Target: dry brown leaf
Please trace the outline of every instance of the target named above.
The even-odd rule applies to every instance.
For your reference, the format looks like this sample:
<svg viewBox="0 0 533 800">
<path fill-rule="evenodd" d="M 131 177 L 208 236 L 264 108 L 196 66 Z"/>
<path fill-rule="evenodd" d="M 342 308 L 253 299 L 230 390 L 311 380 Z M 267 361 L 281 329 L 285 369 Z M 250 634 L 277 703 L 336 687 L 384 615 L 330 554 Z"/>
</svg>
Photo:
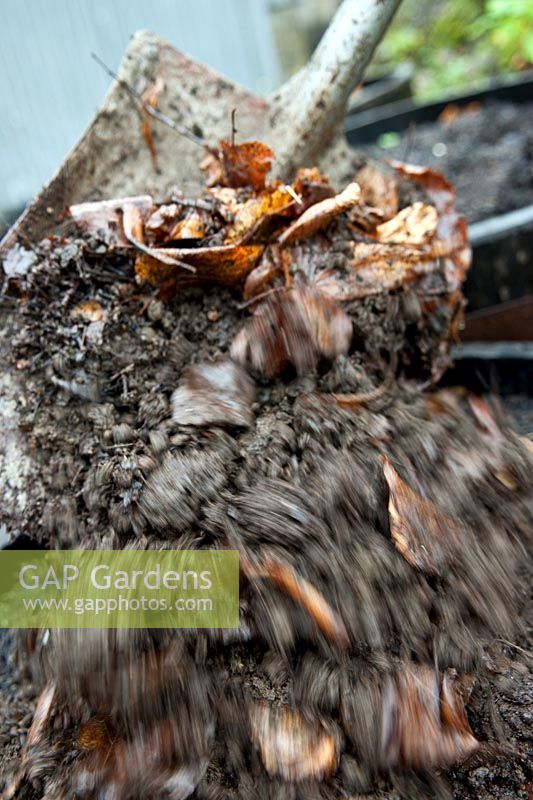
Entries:
<svg viewBox="0 0 533 800">
<path fill-rule="evenodd" d="M 69 211 L 70 215 L 83 232 L 93 236 L 101 240 L 111 248 L 116 247 L 129 247 L 131 244 L 125 234 L 122 223 L 122 211 L 124 207 L 132 205 L 138 208 L 143 216 L 147 216 L 153 208 L 153 201 L 150 195 L 120 198 L 112 200 L 83 203 L 70 206 Z"/>
<path fill-rule="evenodd" d="M 509 468 L 503 466 L 503 468 L 494 470 L 494 475 L 499 482 L 506 488 L 510 491 L 518 491 L 519 485 L 516 479 Z"/>
<path fill-rule="evenodd" d="M 80 749 L 90 752 L 95 750 L 105 757 L 112 746 L 114 738 L 113 732 L 111 731 L 109 719 L 97 716 L 90 719 L 85 723 L 81 725 L 78 731 L 77 742 Z"/>
<path fill-rule="evenodd" d="M 487 401 L 478 395 L 468 394 L 468 403 L 479 427 L 491 436 L 495 440 L 500 440 L 502 432 Z"/>
<path fill-rule="evenodd" d="M 222 139 L 218 147 L 208 152 L 200 166 L 206 177 L 206 186 L 210 187 L 217 186 L 235 188 L 250 186 L 257 190 L 264 189 L 266 176 L 270 170 L 274 161 L 274 152 L 266 145 L 257 141 L 252 141 L 234 145 Z"/>
<path fill-rule="evenodd" d="M 393 166 L 399 174 L 407 176 L 421 186 L 435 206 L 439 216 L 436 237 L 443 245 L 446 251 L 442 256 L 445 260 L 445 272 L 450 291 L 456 291 L 464 281 L 471 262 L 471 249 L 469 245 L 467 227 L 465 219 L 457 214 L 454 208 L 455 190 L 452 184 L 439 172 L 433 169 L 406 164 L 399 162 L 393 162 Z"/>
<path fill-rule="evenodd" d="M 282 563 L 271 558 L 263 558 L 259 567 L 254 566 L 245 558 L 241 556 L 241 562 L 243 569 L 249 577 L 264 577 L 268 579 L 279 589 L 285 593 L 306 611 L 317 626 L 328 639 L 339 646 L 345 647 L 349 646 L 349 637 L 342 619 L 331 607 L 324 597 L 310 582 L 298 575 L 294 569 L 287 563 Z"/>
<path fill-rule="evenodd" d="M 338 747 L 333 736 L 328 732 L 319 720 L 312 724 L 305 720 L 299 712 L 288 708 L 276 709 L 265 703 L 255 703 L 250 712 L 250 731 L 252 740 L 259 750 L 262 762 L 268 774 L 272 776 L 278 775 L 287 781 L 294 782 L 310 779 L 321 780 L 336 769 L 339 759 Z"/>
<path fill-rule="evenodd" d="M 293 191 L 301 200 L 303 206 L 302 210 L 326 199 L 334 196 L 335 192 L 328 178 L 322 174 L 318 168 L 300 168 L 297 172 L 292 187 Z"/>
<path fill-rule="evenodd" d="M 140 126 L 140 130 L 151 156 L 153 169 L 157 171 L 157 156 L 153 138 L 152 119 L 144 108 L 140 106 L 139 110 L 142 120 Z M 155 80 L 146 90 L 142 96 L 143 103 L 155 110 L 159 97 L 164 88 L 164 81 L 162 75 L 158 75 Z"/>
<path fill-rule="evenodd" d="M 81 319 L 90 322 L 98 322 L 104 319 L 104 311 L 100 303 L 95 300 L 87 300 L 74 307 L 71 312 L 71 317 L 74 319 Z"/>
<path fill-rule="evenodd" d="M 293 364 L 299 374 L 305 374 L 314 369 L 321 355 L 329 358 L 348 353 L 353 333 L 352 324 L 347 314 L 332 300 L 311 287 L 301 284 L 274 294 L 256 308 L 253 317 L 235 337 L 231 347 L 232 358 L 269 378 L 275 377 L 289 364 Z"/>
<path fill-rule="evenodd" d="M 438 221 L 438 215 L 435 207 L 417 201 L 412 205 L 405 207 L 393 218 L 377 226 L 376 231 L 377 238 L 380 242 L 387 243 L 415 245 L 427 244 L 432 239 L 436 232 Z"/>
<path fill-rule="evenodd" d="M 208 763 L 207 757 L 199 754 L 185 765 L 180 757 L 179 744 L 183 737 L 178 731 L 178 724 L 174 718 L 160 720 L 151 727 L 143 726 L 132 739 L 114 739 L 109 747 L 103 750 L 95 749 L 86 753 L 73 767 L 73 784 L 77 791 L 87 794 L 88 789 L 95 796 L 117 796 L 117 791 L 121 790 L 119 795 L 153 797 L 184 798 L 189 796 L 203 775 Z"/>
<path fill-rule="evenodd" d="M 532 455 L 533 455 L 533 439 L 529 438 L 529 436 L 519 436 L 519 440 L 527 451 Z"/>
<path fill-rule="evenodd" d="M 361 189 L 361 201 L 367 205 L 375 207 L 381 211 L 385 219 L 390 219 L 398 212 L 398 178 L 384 167 L 374 162 L 369 162 L 356 173 L 355 178 Z"/>
<path fill-rule="evenodd" d="M 40 742 L 42 738 L 44 729 L 48 722 L 56 691 L 56 687 L 54 682 L 50 682 L 45 686 L 38 699 L 32 723 L 28 732 L 26 747 L 29 748 L 34 746 Z"/>
<path fill-rule="evenodd" d="M 413 490 L 401 479 L 388 458 L 383 457 L 383 473 L 389 489 L 388 507 L 390 530 L 395 547 L 408 563 L 428 574 L 438 574 L 447 563 L 450 555 L 461 541 L 461 531 L 456 521 Z"/>
<path fill-rule="evenodd" d="M 290 258 L 288 250 L 280 251 L 279 245 L 272 245 L 266 248 L 262 257 L 258 264 L 246 279 L 243 290 L 243 296 L 245 300 L 249 300 L 261 294 L 271 284 L 275 277 L 283 274 L 283 266 L 281 252 Z"/>
<path fill-rule="evenodd" d="M 226 234 L 225 244 L 237 243 L 249 238 L 253 234 L 257 234 L 260 227 L 272 217 L 283 213 L 295 206 L 296 202 L 293 195 L 285 185 L 272 190 L 267 189 L 236 207 L 234 219 Z"/>
<path fill-rule="evenodd" d="M 144 227 L 143 210 L 136 203 L 126 203 L 123 208 L 123 224 L 124 232 L 127 238 L 135 248 L 141 251 L 146 255 L 159 261 L 163 264 L 184 269 L 190 272 L 195 272 L 195 267 L 179 258 L 177 249 L 152 247 L 147 246 L 144 242 Z"/>
<path fill-rule="evenodd" d="M 342 192 L 334 197 L 328 198 L 311 206 L 278 237 L 279 245 L 287 246 L 303 239 L 307 239 L 326 227 L 337 217 L 342 213 L 350 209 L 360 201 L 360 189 L 357 183 L 350 183 Z"/>
<path fill-rule="evenodd" d="M 162 204 L 155 208 L 153 212 L 146 221 L 145 228 L 146 231 L 160 238 L 168 239 L 170 232 L 180 220 L 183 212 L 183 207 L 177 203 L 172 203 L 168 204 Z"/>
<path fill-rule="evenodd" d="M 56 694 L 56 686 L 54 682 L 49 682 L 42 691 L 37 701 L 32 723 L 29 729 L 25 745 L 22 751 L 21 759 L 19 768 L 0 796 L 0 800 L 12 800 L 17 793 L 27 772 L 28 762 L 28 751 L 32 748 L 36 747 L 42 741 L 44 732 L 49 720 L 53 702 Z"/>
<path fill-rule="evenodd" d="M 194 209 L 189 211 L 183 219 L 179 220 L 169 233 L 169 240 L 200 239 L 205 237 L 206 227 L 203 215 Z"/>
<path fill-rule="evenodd" d="M 188 368 L 183 375 L 178 388 L 172 395 L 172 419 L 177 424 L 198 426 L 215 425 L 247 428 L 253 423 L 253 413 L 251 407 L 255 397 L 255 389 L 253 381 L 241 367 L 231 361 L 227 360 L 216 363 L 205 363 Z"/>
<path fill-rule="evenodd" d="M 388 681 L 382 695 L 382 727 L 381 764 L 383 768 L 405 767 L 423 770 L 449 766 L 468 757 L 479 747 L 479 743 L 474 736 L 468 722 L 465 710 L 465 702 L 455 679 L 449 674 L 445 675 L 441 683 L 439 676 L 430 666 L 412 665 Z"/>
<path fill-rule="evenodd" d="M 410 178 L 422 187 L 433 202 L 439 212 L 444 212 L 455 199 L 455 190 L 452 184 L 439 171 L 429 168 L 405 163 L 397 161 L 393 161 L 391 166 L 401 175 Z"/>
<path fill-rule="evenodd" d="M 188 274 L 143 252 L 136 258 L 135 271 L 139 283 L 148 283 L 152 286 L 175 290 L 176 286 L 191 286 L 207 284 L 234 286 L 241 284 L 256 265 L 263 252 L 263 245 L 244 245 L 240 246 L 227 245 L 227 246 L 191 248 L 167 248 L 169 253 L 194 268 L 194 274 Z"/>
</svg>

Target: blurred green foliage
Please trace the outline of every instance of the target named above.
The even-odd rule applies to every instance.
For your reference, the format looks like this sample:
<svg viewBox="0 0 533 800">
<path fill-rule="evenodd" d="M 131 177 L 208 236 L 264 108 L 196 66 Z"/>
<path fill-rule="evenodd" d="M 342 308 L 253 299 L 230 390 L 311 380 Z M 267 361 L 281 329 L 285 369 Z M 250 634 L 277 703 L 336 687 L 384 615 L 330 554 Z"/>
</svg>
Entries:
<svg viewBox="0 0 533 800">
<path fill-rule="evenodd" d="M 533 65 L 533 0 L 404 0 L 397 16 L 379 48 L 375 63 L 381 67 L 391 67 L 399 63 L 411 62 L 415 69 L 414 86 L 416 98 L 425 100 L 479 86 L 495 75 L 523 69 Z"/>
</svg>

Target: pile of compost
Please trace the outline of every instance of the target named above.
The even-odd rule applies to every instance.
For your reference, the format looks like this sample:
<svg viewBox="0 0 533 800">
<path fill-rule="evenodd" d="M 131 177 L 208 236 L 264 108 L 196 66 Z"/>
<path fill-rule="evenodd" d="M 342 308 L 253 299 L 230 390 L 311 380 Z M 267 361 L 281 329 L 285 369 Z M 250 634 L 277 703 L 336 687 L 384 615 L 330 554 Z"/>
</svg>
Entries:
<svg viewBox="0 0 533 800">
<path fill-rule="evenodd" d="M 389 157 L 429 166 L 441 171 L 454 183 L 457 193 L 457 208 L 469 221 L 473 222 L 533 204 L 533 103 L 516 104 L 509 102 L 488 101 L 482 104 L 473 102 L 465 108 L 450 106 L 445 109 L 439 122 L 414 125 L 402 134 L 400 141 L 393 147 L 385 151 L 377 147 L 367 148 L 376 157 Z"/>
<path fill-rule="evenodd" d="M 47 548 L 238 549 L 242 558 L 241 627 L 226 631 L 43 631 L 17 636 L 17 664 L 33 682 L 15 681 L 2 669 L 5 797 L 244 798 L 435 797 L 528 797 L 531 788 L 532 628 L 530 536 L 533 490 L 531 442 L 514 433 L 497 405 L 458 389 L 432 389 L 448 363 L 448 351 L 460 324 L 468 247 L 449 183 L 432 170 L 366 165 L 339 195 L 315 169 L 302 171 L 292 186 L 270 183 L 258 167 L 269 154 L 232 145 L 210 154 L 206 169 L 212 188 L 194 201 L 177 194 L 161 205 L 144 196 L 71 208 L 63 227 L 26 254 L 22 242 L 10 257 L 3 298 L 18 308 L 19 328 L 13 334 L 12 366 L 22 376 L 18 409 L 40 480 L 29 486 L 20 530 Z M 29 695 L 37 685 L 42 690 L 29 733 Z"/>
</svg>

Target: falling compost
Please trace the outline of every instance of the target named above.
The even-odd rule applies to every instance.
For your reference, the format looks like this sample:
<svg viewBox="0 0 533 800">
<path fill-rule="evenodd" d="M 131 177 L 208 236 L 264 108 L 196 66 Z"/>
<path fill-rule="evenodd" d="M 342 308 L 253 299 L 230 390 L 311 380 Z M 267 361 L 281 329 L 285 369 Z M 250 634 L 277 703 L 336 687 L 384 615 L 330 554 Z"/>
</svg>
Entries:
<svg viewBox="0 0 533 800">
<path fill-rule="evenodd" d="M 489 404 L 462 391 L 435 389 L 460 330 L 464 304 L 461 288 L 471 259 L 465 222 L 454 210 L 454 188 L 436 171 L 403 164 L 364 164 L 340 192 L 317 168 L 300 169 L 290 184 L 268 178 L 275 155 L 265 144 L 221 142 L 203 160 L 207 189 L 195 198 L 177 191 L 159 203 L 147 194 L 70 206 L 60 227 L 33 248 L 31 264 L 5 276 L 4 295 L 19 306 L 23 323 L 15 337 L 13 362 L 24 378 L 23 424 L 46 489 L 30 493 L 23 531 L 47 548 L 237 548 L 241 558 L 241 626 L 229 631 L 57 630 L 18 637 L 19 659 L 30 661 L 43 688 L 22 755 L 2 797 L 210 798 L 335 798 L 395 790 L 409 797 L 447 791 L 446 771 L 490 752 L 482 725 L 472 715 L 495 640 L 513 638 L 524 589 L 520 576 L 532 515 L 532 453 Z M 516 750 L 517 772 L 527 757 Z"/>
</svg>

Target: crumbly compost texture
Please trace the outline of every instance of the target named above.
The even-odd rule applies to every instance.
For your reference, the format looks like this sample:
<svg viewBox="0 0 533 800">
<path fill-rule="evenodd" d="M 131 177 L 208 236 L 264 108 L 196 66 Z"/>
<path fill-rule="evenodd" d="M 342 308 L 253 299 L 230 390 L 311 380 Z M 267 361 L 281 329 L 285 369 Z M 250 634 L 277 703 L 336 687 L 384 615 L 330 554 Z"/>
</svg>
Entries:
<svg viewBox="0 0 533 800">
<path fill-rule="evenodd" d="M 237 548 L 242 557 L 241 627 L 234 631 L 54 631 L 19 637 L 18 653 L 43 688 L 20 766 L 5 770 L 6 796 L 113 798 L 335 798 L 366 793 L 376 796 L 528 797 L 531 778 L 527 713 L 531 714 L 531 678 L 527 663 L 532 628 L 527 593 L 533 480 L 531 451 L 486 401 L 457 390 L 423 391 L 421 387 L 442 355 L 461 296 L 450 305 L 450 248 L 420 280 L 437 281 L 429 315 L 421 310 L 419 279 L 404 281 L 418 259 L 390 263 L 394 279 L 385 271 L 383 246 L 394 247 L 407 228 L 410 248 L 434 246 L 435 209 L 416 186 L 414 196 L 377 219 L 364 210 L 371 235 L 361 271 L 376 263 L 380 291 L 366 296 L 342 297 L 354 285 L 344 262 L 322 278 L 335 290 L 326 293 L 310 278 L 334 262 L 335 242 L 349 235 L 352 209 L 340 195 L 319 212 L 295 216 L 284 229 L 290 261 L 274 249 L 248 288 L 252 314 L 236 288 L 173 286 L 174 297 L 167 291 L 177 266 L 157 272 L 158 289 L 139 285 L 134 275 L 154 278 L 157 241 L 140 241 L 135 211 L 126 232 L 145 248 L 134 265 L 130 249 L 110 250 L 105 234 L 42 242 L 32 270 L 19 282 L 21 327 L 15 338 L 13 364 L 24 375 L 21 420 L 45 488 L 30 494 L 25 532 L 46 547 Z M 373 183 L 365 205 L 384 208 L 391 192 L 382 180 Z M 307 241 L 318 236 L 321 261 Z M 186 219 L 190 235 L 198 219 Z"/>
</svg>

